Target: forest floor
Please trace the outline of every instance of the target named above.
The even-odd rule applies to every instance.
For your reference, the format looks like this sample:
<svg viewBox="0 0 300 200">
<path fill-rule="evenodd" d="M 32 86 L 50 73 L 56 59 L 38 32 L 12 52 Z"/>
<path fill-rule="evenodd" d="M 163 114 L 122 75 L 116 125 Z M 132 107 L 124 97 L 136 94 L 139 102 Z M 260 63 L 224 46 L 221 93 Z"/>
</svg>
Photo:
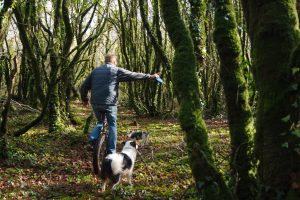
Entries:
<svg viewBox="0 0 300 200">
<path fill-rule="evenodd" d="M 133 112 L 121 108 L 118 112 L 118 135 L 119 149 L 121 149 L 120 143 L 125 140 L 127 132 L 131 130 L 147 130 L 150 134 L 148 144 L 141 149 L 136 162 L 132 180 L 134 186 L 128 186 L 125 181 L 113 193 L 109 191 L 101 193 L 101 180 L 93 174 L 91 166 L 91 149 L 87 142 L 88 135 L 83 134 L 83 125 L 76 126 L 66 125 L 64 130 L 49 134 L 47 130 L 47 126 L 42 124 L 32 129 L 24 135 L 18 138 L 8 137 L 9 144 L 10 158 L 6 163 L 0 163 L 0 199 L 198 199 L 188 162 L 183 133 L 177 120 L 173 118 L 163 119 L 136 116 Z M 226 179 L 228 171 L 229 141 L 227 122 L 223 119 L 206 120 L 209 131 L 209 136 L 218 167 L 223 173 Z M 33 114 L 24 111 L 20 113 L 15 110 L 11 114 L 9 127 L 11 132 L 21 127 L 33 118 Z M 92 111 L 84 108 L 77 102 L 72 105 L 83 122 Z M 136 120 L 138 126 L 133 125 Z"/>
</svg>

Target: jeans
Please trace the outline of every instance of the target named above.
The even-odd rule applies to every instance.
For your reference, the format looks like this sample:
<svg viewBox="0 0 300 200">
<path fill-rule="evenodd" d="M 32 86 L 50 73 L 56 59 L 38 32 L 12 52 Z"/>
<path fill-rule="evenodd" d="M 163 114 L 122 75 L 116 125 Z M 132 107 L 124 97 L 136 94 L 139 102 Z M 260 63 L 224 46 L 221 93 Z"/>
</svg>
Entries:
<svg viewBox="0 0 300 200">
<path fill-rule="evenodd" d="M 107 152 L 108 154 L 117 152 L 116 151 L 117 135 L 117 106 L 97 105 L 93 104 L 92 107 L 98 122 L 97 123 L 91 134 L 92 135 L 97 131 L 98 134 L 101 130 L 103 125 L 103 120 L 101 114 L 101 112 L 105 112 L 106 117 L 109 128 L 108 143 L 108 147 Z"/>
</svg>

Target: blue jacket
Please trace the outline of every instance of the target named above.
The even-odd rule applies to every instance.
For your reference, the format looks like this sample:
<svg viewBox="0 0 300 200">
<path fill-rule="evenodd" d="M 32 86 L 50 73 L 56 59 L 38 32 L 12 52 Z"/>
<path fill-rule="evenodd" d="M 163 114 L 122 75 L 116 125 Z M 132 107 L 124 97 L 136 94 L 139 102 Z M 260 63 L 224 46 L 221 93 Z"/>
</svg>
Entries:
<svg viewBox="0 0 300 200">
<path fill-rule="evenodd" d="M 108 63 L 94 69 L 85 80 L 80 88 L 80 92 L 82 101 L 87 101 L 89 100 L 87 96 L 89 90 L 91 90 L 91 104 L 96 105 L 117 105 L 118 101 L 118 88 L 119 82 L 148 79 L 150 78 L 150 74 L 138 73 L 123 69 L 115 66 L 115 65 Z"/>
</svg>

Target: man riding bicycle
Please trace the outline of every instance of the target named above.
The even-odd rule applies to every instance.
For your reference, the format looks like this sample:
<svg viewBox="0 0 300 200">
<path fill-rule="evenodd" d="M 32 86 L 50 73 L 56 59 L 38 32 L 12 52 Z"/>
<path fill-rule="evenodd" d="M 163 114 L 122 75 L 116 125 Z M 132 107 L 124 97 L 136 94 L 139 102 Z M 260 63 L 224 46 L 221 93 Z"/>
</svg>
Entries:
<svg viewBox="0 0 300 200">
<path fill-rule="evenodd" d="M 91 134 L 92 135 L 97 135 L 101 131 L 103 122 L 103 118 L 101 113 L 105 113 L 107 120 L 109 128 L 108 144 L 108 148 L 107 153 L 113 153 L 116 151 L 117 133 L 117 114 L 118 92 L 118 88 L 119 82 L 131 81 L 138 80 L 149 80 L 158 77 L 158 74 L 152 74 L 154 75 L 133 72 L 117 67 L 117 57 L 112 54 L 107 54 L 105 57 L 105 64 L 93 70 L 88 76 L 83 83 L 80 89 L 81 98 L 84 106 L 89 106 L 89 100 L 87 96 L 89 90 L 91 90 L 91 100 L 90 100 L 93 110 L 98 121 Z"/>
</svg>

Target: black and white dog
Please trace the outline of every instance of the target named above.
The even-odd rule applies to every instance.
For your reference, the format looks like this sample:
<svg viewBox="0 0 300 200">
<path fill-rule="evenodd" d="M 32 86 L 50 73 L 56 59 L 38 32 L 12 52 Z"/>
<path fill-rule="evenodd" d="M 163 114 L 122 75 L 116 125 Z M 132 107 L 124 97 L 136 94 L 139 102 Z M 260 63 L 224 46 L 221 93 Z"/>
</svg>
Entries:
<svg viewBox="0 0 300 200">
<path fill-rule="evenodd" d="M 127 136 L 128 138 L 137 140 L 141 140 L 141 147 L 143 147 L 146 143 L 147 145 L 148 136 L 149 138 L 149 133 L 145 131 L 132 131 L 128 133 Z"/>
<path fill-rule="evenodd" d="M 107 184 L 109 180 L 111 180 L 113 184 L 112 189 L 116 189 L 114 188 L 120 183 L 122 174 L 123 175 L 127 175 L 127 179 L 129 184 L 132 185 L 131 180 L 134 164 L 136 159 L 137 151 L 137 146 L 135 140 L 128 140 L 130 141 L 126 141 L 124 146 L 121 152 L 119 153 L 115 153 L 107 155 L 104 159 L 102 163 L 101 175 L 101 178 L 104 182 L 102 187 L 102 191 L 105 191 L 106 185 Z"/>
</svg>

